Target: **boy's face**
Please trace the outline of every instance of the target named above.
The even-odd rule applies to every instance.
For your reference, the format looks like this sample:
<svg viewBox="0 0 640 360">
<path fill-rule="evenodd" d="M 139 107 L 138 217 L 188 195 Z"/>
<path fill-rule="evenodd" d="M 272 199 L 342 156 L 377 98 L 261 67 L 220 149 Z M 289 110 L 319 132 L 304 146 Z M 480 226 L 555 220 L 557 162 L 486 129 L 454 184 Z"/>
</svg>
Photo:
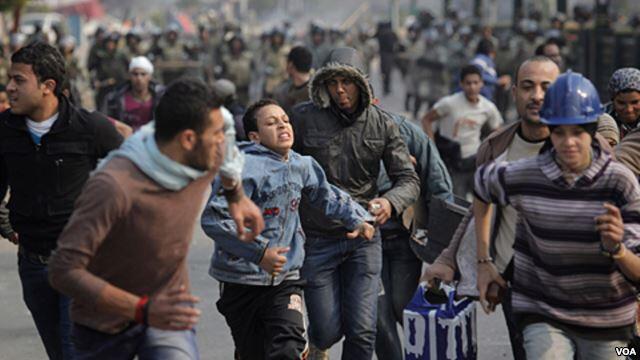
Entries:
<svg viewBox="0 0 640 360">
<path fill-rule="evenodd" d="M 10 106 L 7 92 L 5 91 L 0 91 L 0 112 L 4 112 L 6 110 L 10 108 Z"/>
<path fill-rule="evenodd" d="M 474 102 L 478 101 L 479 96 L 482 88 L 484 84 L 480 75 L 474 74 L 467 74 L 461 82 L 461 86 L 464 93 L 466 97 L 469 101 Z"/>
<path fill-rule="evenodd" d="M 283 156 L 286 156 L 293 145 L 294 139 L 293 130 L 288 117 L 284 110 L 280 106 L 274 105 L 268 105 L 259 109 L 256 115 L 258 132 L 250 132 L 249 137 L 252 141 L 256 142 L 270 149 Z"/>
</svg>

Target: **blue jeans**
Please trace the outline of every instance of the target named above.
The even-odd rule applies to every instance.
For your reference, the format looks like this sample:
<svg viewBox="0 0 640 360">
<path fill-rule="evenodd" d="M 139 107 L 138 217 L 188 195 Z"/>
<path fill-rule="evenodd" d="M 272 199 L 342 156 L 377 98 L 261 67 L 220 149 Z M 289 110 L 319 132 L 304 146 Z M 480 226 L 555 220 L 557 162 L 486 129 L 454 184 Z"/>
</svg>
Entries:
<svg viewBox="0 0 640 360">
<path fill-rule="evenodd" d="M 36 262 L 18 253 L 18 267 L 23 293 L 23 299 L 32 316 L 48 356 L 51 359 L 74 359 L 74 349 L 70 338 L 71 324 L 69 317 L 69 299 L 59 293 L 50 286 L 48 279 L 48 266 L 40 262 Z"/>
<path fill-rule="evenodd" d="M 378 312 L 376 346 L 376 355 L 379 360 L 390 360 L 403 359 L 402 347 L 396 324 L 403 322 L 403 310 L 413 296 L 418 285 L 422 263 L 413 253 L 409 244 L 410 234 L 402 229 L 388 231 L 382 230 L 382 247 L 383 251 L 382 282 L 384 289 L 384 293 L 378 297 Z"/>
<path fill-rule="evenodd" d="M 81 360 L 98 359 L 132 359 L 137 355 L 138 360 L 151 360 L 155 359 L 172 360 L 190 360 L 199 359 L 196 341 L 195 330 L 175 331 L 167 331 L 136 324 L 117 334 L 109 334 L 97 331 L 74 323 L 72 333 L 73 341 L 76 347 L 77 359 Z"/>
<path fill-rule="evenodd" d="M 304 292 L 309 318 L 309 337 L 311 344 L 320 349 L 326 350 L 345 336 L 342 353 L 342 359 L 371 359 L 373 355 L 376 335 L 377 301 L 382 263 L 382 256 L 380 235 L 378 230 L 371 241 L 360 239 L 307 237 L 305 248 L 306 255 L 302 275 L 307 282 Z"/>
<path fill-rule="evenodd" d="M 580 360 L 607 360 L 626 359 L 622 356 L 617 356 L 615 348 L 627 346 L 627 341 L 605 340 L 591 340 L 582 338 L 576 333 L 565 331 L 548 323 L 542 322 L 527 325 L 523 330 L 524 346 L 527 360 L 547 360 L 564 359 L 571 360 L 575 359 Z"/>
</svg>

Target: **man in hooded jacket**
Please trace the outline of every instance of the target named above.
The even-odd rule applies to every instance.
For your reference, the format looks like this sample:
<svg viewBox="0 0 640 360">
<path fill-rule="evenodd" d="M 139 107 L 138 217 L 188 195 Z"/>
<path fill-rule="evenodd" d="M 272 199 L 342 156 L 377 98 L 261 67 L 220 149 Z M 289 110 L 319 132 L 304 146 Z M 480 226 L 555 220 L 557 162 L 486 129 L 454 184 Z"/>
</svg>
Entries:
<svg viewBox="0 0 640 360">
<path fill-rule="evenodd" d="M 356 50 L 351 48 L 338 48 L 331 51 L 325 62 L 312 79 L 310 87 L 311 101 L 300 104 L 293 108 L 291 117 L 295 133 L 294 150 L 304 155 L 310 155 L 322 166 L 330 182 L 348 193 L 374 215 L 378 224 L 383 224 L 393 215 L 399 214 L 414 202 L 419 195 L 419 180 L 413 167 L 407 147 L 400 137 L 398 128 L 389 115 L 372 104 L 373 95 L 370 85 L 362 71 L 362 62 Z M 300 209 L 303 227 L 307 237 L 305 249 L 306 257 L 302 272 L 303 278 L 307 280 L 305 295 L 309 316 L 310 359 L 327 359 L 327 350 L 344 336 L 342 359 L 371 359 L 375 346 L 377 305 L 382 257 L 379 231 L 371 241 L 347 239 L 344 235 L 346 229 L 340 224 L 329 220 L 322 213 L 306 204 L 303 197 Z M 376 181 L 382 160 L 393 187 L 380 197 Z"/>
</svg>

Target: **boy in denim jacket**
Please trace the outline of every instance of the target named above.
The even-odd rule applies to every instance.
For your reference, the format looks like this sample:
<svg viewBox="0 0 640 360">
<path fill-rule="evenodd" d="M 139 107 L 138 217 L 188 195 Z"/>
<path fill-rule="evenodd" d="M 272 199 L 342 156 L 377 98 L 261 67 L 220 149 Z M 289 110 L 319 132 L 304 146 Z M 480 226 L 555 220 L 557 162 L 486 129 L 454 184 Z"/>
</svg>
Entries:
<svg viewBox="0 0 640 360">
<path fill-rule="evenodd" d="M 252 242 L 240 241 L 235 223 L 230 217 L 219 179 L 214 182 L 211 196 L 202 216 L 202 228 L 216 242 L 209 274 L 221 282 L 221 292 L 217 307 L 230 326 L 236 349 L 236 356 L 241 359 L 301 359 L 307 350 L 302 302 L 302 287 L 299 271 L 303 264 L 305 236 L 299 219 L 298 208 L 302 194 L 312 204 L 324 210 L 327 216 L 342 221 L 350 231 L 347 236 L 354 239 L 360 236 L 371 240 L 375 230 L 370 224 L 374 219 L 346 193 L 329 183 L 320 165 L 312 158 L 291 151 L 294 135 L 286 113 L 274 100 L 264 99 L 250 106 L 243 119 L 245 131 L 252 142 L 239 145 L 245 154 L 242 185 L 245 193 L 263 212 L 265 230 Z"/>
</svg>

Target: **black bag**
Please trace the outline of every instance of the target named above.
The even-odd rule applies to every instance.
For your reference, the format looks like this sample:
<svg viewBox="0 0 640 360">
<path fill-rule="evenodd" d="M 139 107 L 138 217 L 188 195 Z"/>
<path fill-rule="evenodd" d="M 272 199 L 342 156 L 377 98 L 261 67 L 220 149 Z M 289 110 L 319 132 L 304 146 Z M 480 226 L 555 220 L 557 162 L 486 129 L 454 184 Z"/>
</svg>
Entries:
<svg viewBox="0 0 640 360">
<path fill-rule="evenodd" d="M 450 140 L 440 135 L 437 131 L 434 136 L 435 138 L 435 144 L 441 157 L 448 169 L 458 169 L 460 164 L 461 158 L 461 147 L 459 143 L 455 141 Z"/>
<path fill-rule="evenodd" d="M 476 157 L 475 155 L 464 159 L 462 159 L 458 162 L 456 170 L 460 171 L 461 172 L 475 172 L 476 168 Z"/>
<path fill-rule="evenodd" d="M 432 198 L 430 202 L 428 229 L 417 229 L 412 235 L 410 246 L 417 257 L 428 263 L 432 263 L 438 256 L 449 244 L 458 226 L 463 218 L 468 213 L 471 204 L 462 198 L 454 197 L 453 203 L 437 198 Z"/>
</svg>

